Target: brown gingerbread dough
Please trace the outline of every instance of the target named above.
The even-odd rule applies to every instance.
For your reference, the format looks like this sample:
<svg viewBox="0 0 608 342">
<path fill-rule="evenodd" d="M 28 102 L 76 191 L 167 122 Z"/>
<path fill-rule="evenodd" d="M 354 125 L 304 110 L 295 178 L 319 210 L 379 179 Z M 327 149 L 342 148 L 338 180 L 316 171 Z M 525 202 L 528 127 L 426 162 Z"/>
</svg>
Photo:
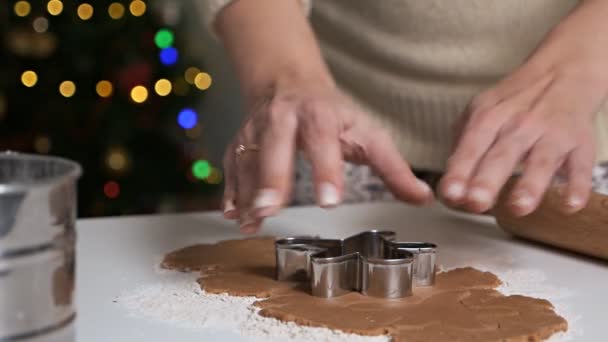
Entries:
<svg viewBox="0 0 608 342">
<path fill-rule="evenodd" d="M 200 271 L 202 276 L 198 281 L 204 290 L 211 293 L 226 293 L 237 296 L 256 296 L 262 299 L 255 304 L 261 308 L 261 315 L 308 326 L 324 327 L 364 335 L 391 335 L 394 341 L 537 341 L 546 339 L 558 332 L 567 330 L 567 321 L 555 313 L 552 304 L 545 300 L 516 295 L 506 297 L 494 289 L 502 283 L 494 274 L 470 268 L 461 268 L 438 274 L 435 287 L 414 288 L 414 295 L 403 299 L 391 300 L 367 297 L 355 292 L 332 299 L 324 299 L 311 296 L 303 284 L 274 281 L 275 259 L 273 238 L 256 238 L 241 240 L 229 240 L 210 245 L 197 245 L 178 250 L 166 255 L 162 264 L 164 268 L 185 271 Z"/>
</svg>

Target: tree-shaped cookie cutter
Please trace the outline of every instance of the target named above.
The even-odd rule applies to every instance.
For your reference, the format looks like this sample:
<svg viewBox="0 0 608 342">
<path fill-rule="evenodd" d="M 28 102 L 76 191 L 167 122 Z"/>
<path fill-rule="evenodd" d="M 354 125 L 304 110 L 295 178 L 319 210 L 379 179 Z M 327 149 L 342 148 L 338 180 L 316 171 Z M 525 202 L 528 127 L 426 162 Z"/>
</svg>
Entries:
<svg viewBox="0 0 608 342">
<path fill-rule="evenodd" d="M 294 237 L 277 240 L 275 244 L 276 255 L 277 279 L 281 281 L 309 279 L 313 296 L 328 298 L 339 296 L 354 291 L 358 291 L 365 295 L 384 298 L 400 298 L 412 295 L 412 286 L 434 286 L 436 267 L 436 244 L 424 242 L 397 242 L 395 232 L 387 231 L 371 230 L 343 239 L 327 239 L 304 237 Z"/>
</svg>

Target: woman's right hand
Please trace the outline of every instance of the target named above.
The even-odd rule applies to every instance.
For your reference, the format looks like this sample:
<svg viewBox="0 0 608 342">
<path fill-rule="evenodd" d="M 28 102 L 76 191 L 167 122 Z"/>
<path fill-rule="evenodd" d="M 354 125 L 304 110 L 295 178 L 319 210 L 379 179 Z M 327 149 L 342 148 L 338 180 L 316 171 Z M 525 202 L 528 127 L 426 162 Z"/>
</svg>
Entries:
<svg viewBox="0 0 608 342">
<path fill-rule="evenodd" d="M 227 149 L 224 159 L 225 175 L 224 211 L 226 218 L 239 219 L 242 233 L 257 233 L 264 218 L 276 214 L 290 199 L 295 154 L 299 149 L 311 163 L 318 206 L 331 207 L 338 205 L 341 199 L 343 187 L 343 161 L 368 164 L 384 181 L 397 199 L 415 204 L 424 204 L 434 199 L 429 186 L 417 179 L 399 153 L 387 131 L 377 124 L 345 95 L 330 81 L 294 78 L 278 82 L 266 92 L 261 92 L 249 101 L 249 113 L 231 145 Z M 241 153 L 235 152 L 242 145 L 246 150 Z"/>
</svg>

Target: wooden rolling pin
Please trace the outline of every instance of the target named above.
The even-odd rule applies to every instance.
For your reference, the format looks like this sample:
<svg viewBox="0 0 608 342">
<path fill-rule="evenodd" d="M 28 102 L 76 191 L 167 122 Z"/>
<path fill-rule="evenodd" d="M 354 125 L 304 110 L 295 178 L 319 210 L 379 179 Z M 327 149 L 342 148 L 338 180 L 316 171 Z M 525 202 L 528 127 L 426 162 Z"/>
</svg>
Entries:
<svg viewBox="0 0 608 342">
<path fill-rule="evenodd" d="M 575 214 L 569 215 L 565 214 L 560 210 L 562 199 L 556 188 L 552 188 L 546 195 L 540 207 L 532 214 L 519 218 L 515 217 L 509 212 L 506 200 L 508 196 L 503 196 L 491 213 L 496 217 L 498 225 L 508 232 L 519 237 L 595 257 L 608 260 L 608 196 L 599 194 L 593 193 L 586 208 Z M 508 189 L 502 194 L 509 194 Z"/>
</svg>

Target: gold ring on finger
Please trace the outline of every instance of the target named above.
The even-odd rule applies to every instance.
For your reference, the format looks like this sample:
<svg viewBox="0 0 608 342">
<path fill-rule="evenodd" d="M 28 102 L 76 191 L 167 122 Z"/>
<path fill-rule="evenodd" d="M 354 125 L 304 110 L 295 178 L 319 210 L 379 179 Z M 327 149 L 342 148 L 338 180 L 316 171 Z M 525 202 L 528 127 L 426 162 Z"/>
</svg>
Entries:
<svg viewBox="0 0 608 342">
<path fill-rule="evenodd" d="M 246 146 L 242 144 L 239 144 L 235 149 L 235 153 L 237 157 L 241 157 L 243 155 L 247 152 L 252 151 L 259 151 L 259 147 L 257 144 L 253 144 Z"/>
</svg>

